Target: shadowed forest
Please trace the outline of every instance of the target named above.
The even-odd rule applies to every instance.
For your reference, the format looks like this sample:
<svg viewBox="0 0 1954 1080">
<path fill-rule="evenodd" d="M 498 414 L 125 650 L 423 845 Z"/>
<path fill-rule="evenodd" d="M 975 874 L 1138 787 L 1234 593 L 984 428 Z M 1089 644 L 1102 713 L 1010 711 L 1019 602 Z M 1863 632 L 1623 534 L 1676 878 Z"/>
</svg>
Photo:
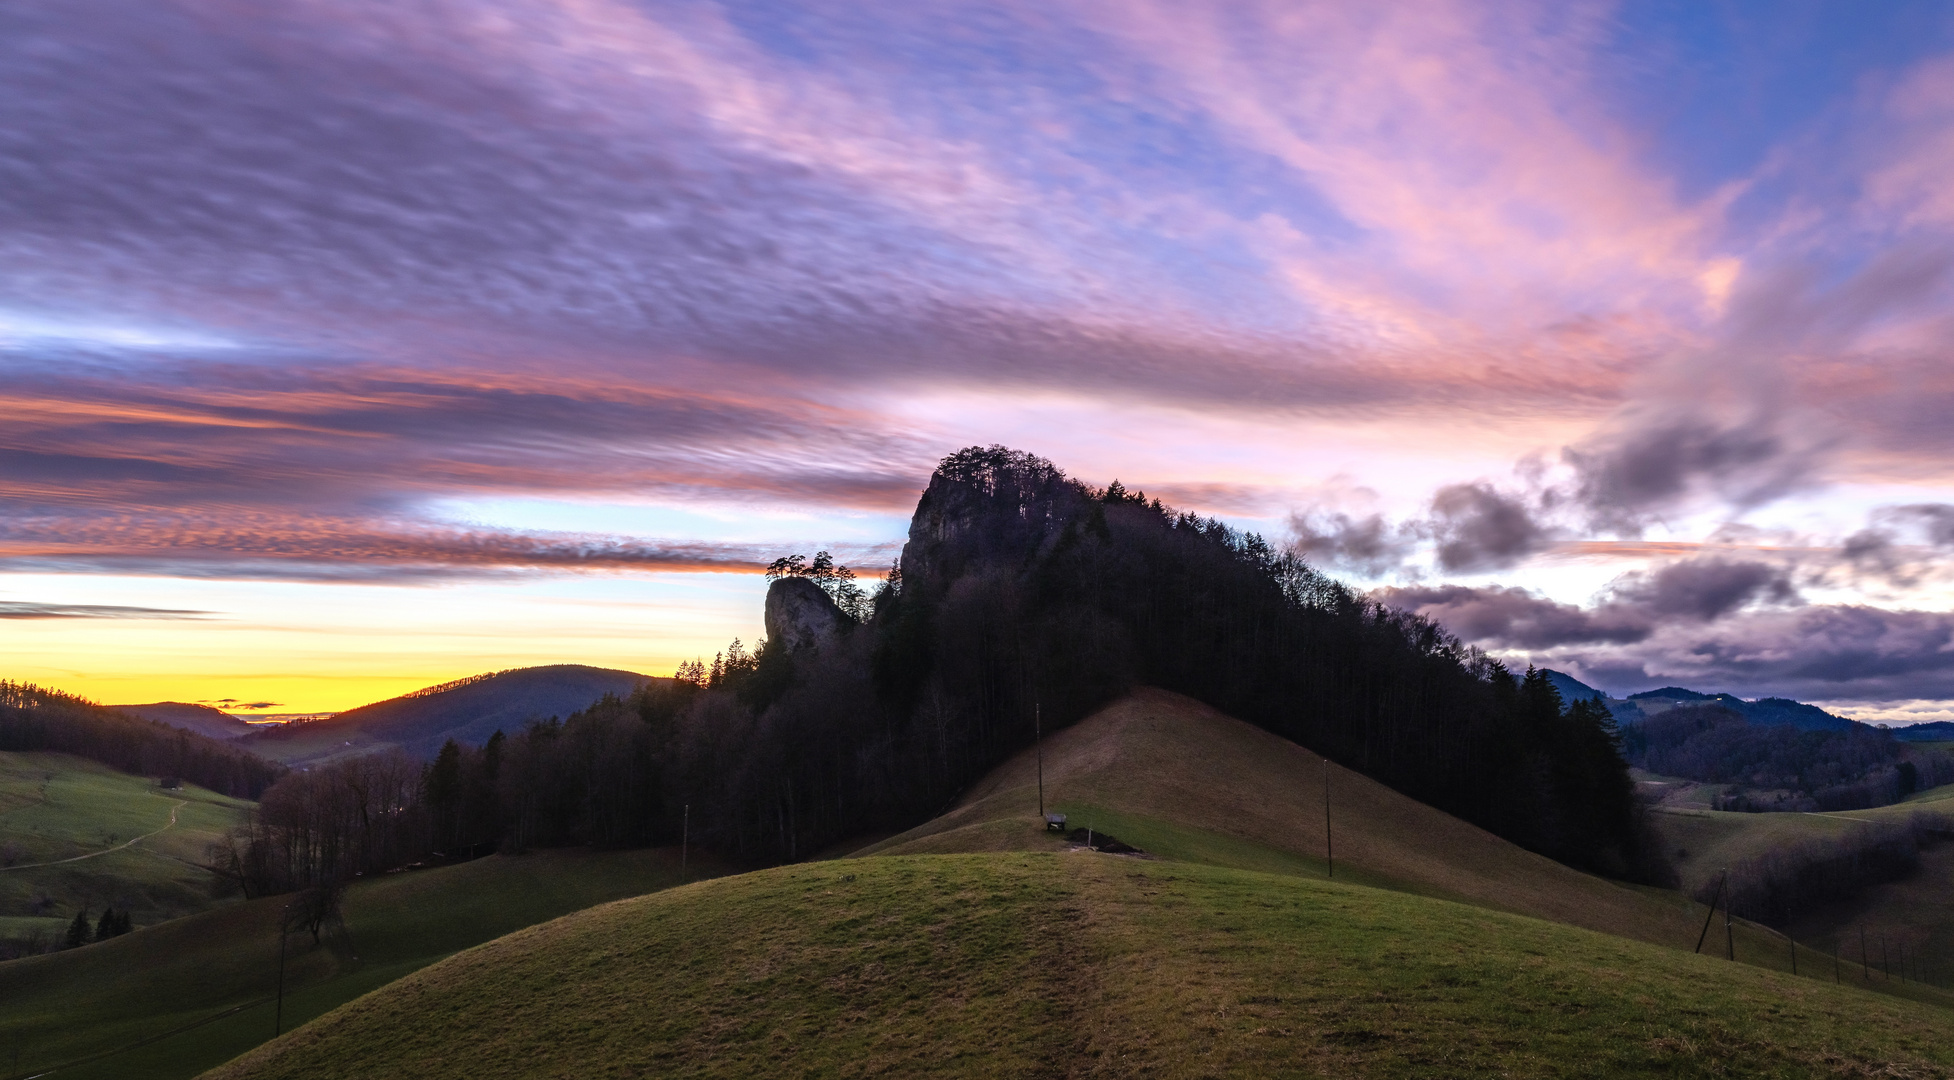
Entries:
<svg viewBox="0 0 1954 1080">
<path fill-rule="evenodd" d="M 1074 722 L 1138 684 L 1174 689 L 1306 746 L 1539 853 L 1616 876 L 1660 879 L 1664 872 L 1641 826 L 1611 717 L 1588 702 L 1566 707 L 1542 674 L 1517 675 L 1423 619 L 1367 601 L 1260 538 L 1121 488 L 1092 489 L 1031 454 L 994 447 L 967 449 L 942 461 L 920 500 L 901 557 L 871 594 L 825 555 L 776 561 L 774 593 L 799 580 L 819 586 L 814 632 L 728 651 L 623 697 L 471 747 L 450 744 L 425 768 L 403 755 L 372 755 L 289 775 L 265 792 L 256 826 L 217 861 L 251 893 L 279 891 L 393 866 L 422 855 L 575 844 L 611 846 L 689 842 L 750 865 L 798 859 L 850 837 L 900 830 L 940 813 L 971 783 L 1036 737 Z"/>
</svg>

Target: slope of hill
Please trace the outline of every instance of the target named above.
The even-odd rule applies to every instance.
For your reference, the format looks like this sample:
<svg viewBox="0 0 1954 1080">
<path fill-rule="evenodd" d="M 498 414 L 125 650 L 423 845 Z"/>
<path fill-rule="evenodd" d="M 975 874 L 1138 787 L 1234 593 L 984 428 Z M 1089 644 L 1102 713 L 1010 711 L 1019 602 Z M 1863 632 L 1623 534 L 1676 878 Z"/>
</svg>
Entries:
<svg viewBox="0 0 1954 1080">
<path fill-rule="evenodd" d="M 209 706 L 178 702 L 159 702 L 139 705 L 112 705 L 108 708 L 217 739 L 229 739 L 239 737 L 253 730 L 251 725 L 240 719 Z"/>
<path fill-rule="evenodd" d="M 1340 882 L 1080 852 L 883 857 L 788 867 L 702 883 L 581 912 L 462 953 L 346 1006 L 209 1074 L 212 1080 L 410 1076 L 431 1080 L 545 1076 L 1288 1076 L 1946 1075 L 1954 1066 L 1946 999 L 1908 1001 L 1476 907 Z"/>
<path fill-rule="evenodd" d="M 1665 944 L 1691 944 L 1698 934 L 1703 910 L 1675 895 L 1630 888 L 1566 867 L 1429 807 L 1298 746 L 1178 694 L 1147 688 L 1046 739 L 1042 747 L 1047 808 L 1068 814 L 1070 827 L 1092 826 L 1150 853 L 1191 861 L 1316 876 L 1326 872 L 1324 781 L 1328 776 L 1336 876 L 1455 899 Z M 1042 832 L 1037 816 L 1038 750 L 1018 755 L 988 777 L 942 817 L 857 853 L 864 855 L 1041 849 L 1064 846 Z"/>
<path fill-rule="evenodd" d="M 253 732 L 239 741 L 258 754 L 291 764 L 317 762 L 347 753 L 397 746 L 418 757 L 431 758 L 449 738 L 467 745 L 481 745 L 498 730 L 513 734 L 531 721 L 566 717 L 609 694 L 626 695 L 652 678 L 632 672 L 575 665 L 551 665 L 485 674 L 348 710 L 325 719 Z"/>
<path fill-rule="evenodd" d="M 84 758 L 64 754 L 0 752 L 0 935 L 31 951 L 34 937 L 55 941 L 78 910 L 86 909 L 98 917 L 106 904 L 131 914 L 136 924 L 147 925 L 213 907 L 211 875 L 197 864 L 208 844 L 244 820 L 252 804 L 187 784 L 172 790 Z"/>
<path fill-rule="evenodd" d="M 289 895 L 240 902 L 75 950 L 0 964 L 0 1076 L 33 1075 L 57 1067 L 60 1080 L 183 1080 L 272 1038 L 278 953 L 277 914 Z M 355 882 L 344 899 L 346 935 L 318 949 L 302 931 L 289 940 L 283 1022 L 287 1030 L 438 959 L 520 928 L 604 902 L 679 883 L 678 853 L 667 850 L 612 852 L 566 850 L 507 856 Z M 717 871 L 701 865 L 694 852 L 690 878 Z"/>
<path fill-rule="evenodd" d="M 1894 736 L 1904 741 L 1915 742 L 1935 742 L 1954 741 L 1954 722 L 1946 721 L 1932 721 L 1893 729 Z"/>
</svg>

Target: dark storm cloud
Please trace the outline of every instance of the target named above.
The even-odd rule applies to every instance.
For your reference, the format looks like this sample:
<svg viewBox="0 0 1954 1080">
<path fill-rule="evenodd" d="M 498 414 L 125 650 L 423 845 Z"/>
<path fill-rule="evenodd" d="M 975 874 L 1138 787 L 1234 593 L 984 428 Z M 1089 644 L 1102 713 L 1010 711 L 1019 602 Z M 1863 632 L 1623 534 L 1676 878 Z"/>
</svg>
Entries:
<svg viewBox="0 0 1954 1080">
<path fill-rule="evenodd" d="M 1794 604 L 1799 598 L 1788 573 L 1781 565 L 1713 556 L 1669 563 L 1649 571 L 1624 575 L 1614 581 L 1596 605 L 1587 608 L 1553 601 L 1521 588 L 1450 585 L 1380 589 L 1374 595 L 1385 603 L 1431 617 L 1467 641 L 1493 648 L 1542 649 L 1593 643 L 1629 644 L 1647 641 L 1667 627 L 1712 623 L 1747 607 Z"/>
<path fill-rule="evenodd" d="M 1521 588 L 1445 585 L 1433 587 L 1385 588 L 1373 594 L 1381 602 L 1428 616 L 1468 642 L 1498 648 L 1532 649 L 1593 642 L 1633 643 L 1648 638 L 1655 625 L 1646 612 L 1630 608 L 1606 607 L 1592 611 L 1546 599 Z"/>
<path fill-rule="evenodd" d="M 1709 557 L 1667 564 L 1652 571 L 1625 576 L 1612 585 L 1613 605 L 1644 609 L 1655 618 L 1681 618 L 1708 622 L 1753 602 L 1784 604 L 1797 600 L 1798 594 L 1785 568 L 1761 562 Z"/>
<path fill-rule="evenodd" d="M 133 606 L 45 603 L 17 601 L 0 601 L 0 619 L 100 619 L 123 620 L 165 620 L 200 619 L 208 616 L 210 612 Z"/>
<path fill-rule="evenodd" d="M 1579 477 L 1574 496 L 1588 511 L 1593 527 L 1634 535 L 1652 514 L 1672 506 L 1705 485 L 1731 505 L 1743 509 L 1770 502 L 1812 481 L 1816 457 L 1814 448 L 1794 448 L 1769 420 L 1726 426 L 1707 415 L 1688 415 L 1648 421 L 1563 453 Z"/>
<path fill-rule="evenodd" d="M 1290 548 L 1312 563 L 1326 568 L 1352 571 L 1374 577 L 1398 568 L 1414 549 L 1415 538 L 1404 529 L 1388 524 L 1380 513 L 1354 517 L 1346 513 L 1313 511 L 1291 514 L 1289 521 L 1292 534 Z"/>
<path fill-rule="evenodd" d="M 1791 611 L 1746 613 L 1695 631 L 1677 629 L 1625 648 L 1566 647 L 1534 653 L 1537 662 L 1574 668 L 1605 685 L 1629 691 L 1670 684 L 1756 696 L 1773 695 L 1822 700 L 1892 701 L 1954 698 L 1954 614 L 1848 605 L 1815 605 Z"/>
<path fill-rule="evenodd" d="M 1472 572 L 1510 567 L 1549 545 L 1553 532 L 1538 521 L 1521 496 L 1501 492 L 1486 484 L 1459 484 L 1442 487 L 1433 498 L 1429 526 L 1436 544 L 1436 556 L 1442 569 L 1458 572 Z"/>
</svg>

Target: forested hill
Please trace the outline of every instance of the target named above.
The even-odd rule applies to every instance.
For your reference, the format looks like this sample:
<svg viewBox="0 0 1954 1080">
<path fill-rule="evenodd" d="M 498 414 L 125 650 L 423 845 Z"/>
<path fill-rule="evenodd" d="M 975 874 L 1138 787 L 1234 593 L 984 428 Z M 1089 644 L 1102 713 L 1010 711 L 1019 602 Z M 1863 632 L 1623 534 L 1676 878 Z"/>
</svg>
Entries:
<svg viewBox="0 0 1954 1080">
<path fill-rule="evenodd" d="M 921 497 L 900 560 L 871 598 L 825 554 L 780 558 L 770 570 L 766 644 L 750 653 L 736 643 L 718 657 L 556 721 L 511 728 L 482 746 L 445 745 L 419 785 L 420 804 L 395 816 L 384 844 L 357 814 L 333 828 L 371 849 L 321 854 L 316 865 L 281 865 L 292 845 L 279 829 L 322 829 L 310 807 L 349 787 L 335 771 L 365 770 L 352 789 L 389 792 L 379 805 L 400 808 L 414 795 L 410 763 L 364 758 L 295 775 L 265 797 L 264 833 L 238 860 L 272 888 L 398 860 L 420 843 L 442 850 L 582 843 L 625 845 L 676 841 L 689 820 L 689 837 L 734 858 L 763 862 L 802 859 L 847 838 L 911 827 L 942 813 L 971 784 L 1034 740 L 1035 725 L 1066 727 L 1141 684 L 1174 690 L 1327 755 L 1418 799 L 1555 859 L 1619 875 L 1659 876 L 1634 814 L 1633 790 L 1605 708 L 1583 701 L 1566 708 L 1543 672 L 1518 678 L 1425 620 L 1368 602 L 1259 539 L 1120 488 L 1092 489 L 1027 453 L 972 447 L 944 460 Z"/>
<path fill-rule="evenodd" d="M 234 797 L 256 799 L 284 771 L 282 767 L 225 742 L 94 704 L 80 698 L 27 684 L 0 681 L 0 751 L 56 751 L 86 757 L 132 774 L 163 779 L 177 778 Z"/>
<path fill-rule="evenodd" d="M 1642 863 L 1629 783 L 1603 709 L 1584 704 L 1568 710 L 1543 674 L 1522 681 L 1426 620 L 1368 602 L 1266 542 L 1119 487 L 1093 490 L 1031 455 L 996 447 L 968 449 L 943 461 L 920 501 L 901 557 L 899 586 L 879 596 L 870 633 L 877 700 L 939 746 L 935 789 L 954 789 L 1029 739 L 1033 707 L 1042 702 L 1046 723 L 1068 723 L 1137 682 L 1183 693 L 1311 748 L 1523 845 L 1571 862 L 1624 874 Z"/>
</svg>

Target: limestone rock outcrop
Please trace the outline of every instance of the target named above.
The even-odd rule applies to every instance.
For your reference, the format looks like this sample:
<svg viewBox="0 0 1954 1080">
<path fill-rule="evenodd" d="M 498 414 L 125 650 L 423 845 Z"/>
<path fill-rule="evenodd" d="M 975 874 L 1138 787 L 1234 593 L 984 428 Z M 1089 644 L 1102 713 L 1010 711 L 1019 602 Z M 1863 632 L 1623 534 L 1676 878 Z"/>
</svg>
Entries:
<svg viewBox="0 0 1954 1080">
<path fill-rule="evenodd" d="M 783 577 L 771 582 L 765 601 L 764 622 L 769 646 L 793 651 L 812 646 L 837 634 L 848 620 L 826 591 L 814 582 L 802 577 Z"/>
</svg>

